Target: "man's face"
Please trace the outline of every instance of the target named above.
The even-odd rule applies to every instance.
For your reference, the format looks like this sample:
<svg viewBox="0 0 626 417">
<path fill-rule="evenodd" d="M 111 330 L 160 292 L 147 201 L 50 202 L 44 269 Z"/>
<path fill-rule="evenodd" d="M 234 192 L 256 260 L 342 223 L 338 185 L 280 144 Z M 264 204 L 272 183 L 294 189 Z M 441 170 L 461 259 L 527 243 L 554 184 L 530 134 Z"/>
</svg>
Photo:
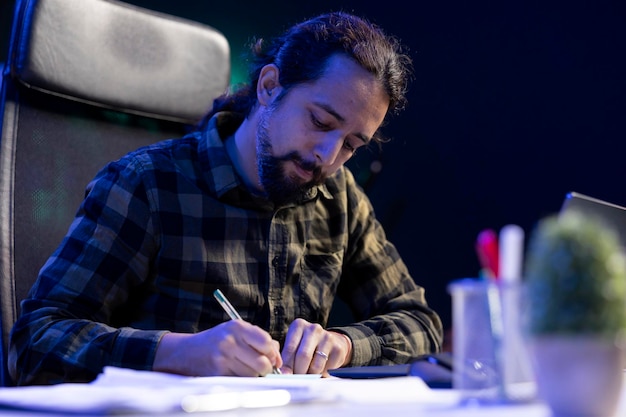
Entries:
<svg viewBox="0 0 626 417">
<path fill-rule="evenodd" d="M 337 55 L 330 58 L 324 75 L 314 82 L 293 87 L 278 103 L 274 101 L 262 108 L 257 129 L 257 161 L 261 185 L 271 200 L 280 203 L 296 201 L 315 185 L 321 184 L 350 158 L 358 148 L 367 145 L 383 121 L 389 105 L 388 97 L 375 77 L 349 58 L 341 55 Z"/>
</svg>

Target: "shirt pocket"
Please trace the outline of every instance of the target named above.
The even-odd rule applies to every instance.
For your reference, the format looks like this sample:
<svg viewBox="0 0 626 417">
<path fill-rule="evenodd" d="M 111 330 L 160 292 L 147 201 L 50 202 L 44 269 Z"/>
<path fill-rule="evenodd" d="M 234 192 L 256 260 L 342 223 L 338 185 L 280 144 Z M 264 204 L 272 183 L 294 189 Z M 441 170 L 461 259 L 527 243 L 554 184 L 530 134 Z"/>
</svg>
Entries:
<svg viewBox="0 0 626 417">
<path fill-rule="evenodd" d="M 322 253 L 308 250 L 301 259 L 300 294 L 299 300 L 302 317 L 312 322 L 318 323 L 325 326 L 330 312 L 341 276 L 343 260 L 343 251 L 339 251 L 331 253 Z"/>
</svg>

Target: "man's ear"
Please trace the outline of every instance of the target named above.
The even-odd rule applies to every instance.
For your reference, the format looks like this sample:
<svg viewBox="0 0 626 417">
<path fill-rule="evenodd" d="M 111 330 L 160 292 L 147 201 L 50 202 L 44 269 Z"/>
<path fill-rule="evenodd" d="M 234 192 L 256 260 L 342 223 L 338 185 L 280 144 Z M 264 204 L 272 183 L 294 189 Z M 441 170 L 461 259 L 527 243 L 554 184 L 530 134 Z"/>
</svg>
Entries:
<svg viewBox="0 0 626 417">
<path fill-rule="evenodd" d="M 279 81 L 279 68 L 274 64 L 268 64 L 261 69 L 257 86 L 257 99 L 260 105 L 268 105 L 279 93 L 281 89 Z"/>
</svg>

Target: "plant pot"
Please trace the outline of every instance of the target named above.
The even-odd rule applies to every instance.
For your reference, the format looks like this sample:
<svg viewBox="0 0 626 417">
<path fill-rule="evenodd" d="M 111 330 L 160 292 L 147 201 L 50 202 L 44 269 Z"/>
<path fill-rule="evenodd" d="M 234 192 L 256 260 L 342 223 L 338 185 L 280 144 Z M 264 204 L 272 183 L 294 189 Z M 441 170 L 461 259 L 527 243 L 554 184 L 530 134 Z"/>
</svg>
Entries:
<svg viewBox="0 0 626 417">
<path fill-rule="evenodd" d="M 551 409 L 554 417 L 611 417 L 615 415 L 620 398 L 624 376 L 624 352 L 615 342 L 595 335 L 567 336 L 560 335 L 548 336 L 534 336 L 531 342 L 531 355 L 537 383 L 537 394 Z"/>
</svg>

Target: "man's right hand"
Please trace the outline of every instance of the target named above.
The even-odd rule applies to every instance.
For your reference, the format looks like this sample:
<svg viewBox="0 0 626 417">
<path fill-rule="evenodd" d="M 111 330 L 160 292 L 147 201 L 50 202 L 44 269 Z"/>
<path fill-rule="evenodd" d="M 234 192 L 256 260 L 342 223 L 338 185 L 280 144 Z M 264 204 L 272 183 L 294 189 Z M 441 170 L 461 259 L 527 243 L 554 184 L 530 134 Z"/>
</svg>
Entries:
<svg viewBox="0 0 626 417">
<path fill-rule="evenodd" d="M 165 334 L 158 345 L 153 366 L 154 371 L 166 372 L 194 376 L 262 376 L 272 372 L 273 367 L 280 368 L 282 364 L 279 344 L 265 331 L 259 327 L 242 320 L 231 320 L 196 334 L 170 333 Z"/>
</svg>

